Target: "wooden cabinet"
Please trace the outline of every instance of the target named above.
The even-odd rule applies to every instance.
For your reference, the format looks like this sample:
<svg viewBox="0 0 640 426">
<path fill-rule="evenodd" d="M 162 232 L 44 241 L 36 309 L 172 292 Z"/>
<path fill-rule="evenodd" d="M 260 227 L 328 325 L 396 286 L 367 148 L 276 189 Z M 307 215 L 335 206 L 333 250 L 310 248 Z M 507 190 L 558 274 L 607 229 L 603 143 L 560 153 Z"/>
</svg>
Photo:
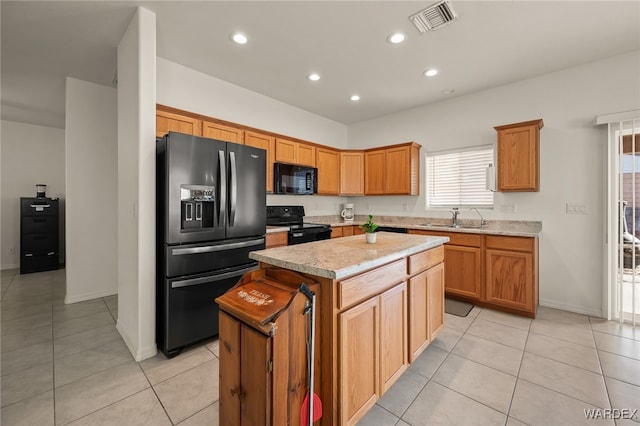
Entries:
<svg viewBox="0 0 640 426">
<path fill-rule="evenodd" d="M 494 127 L 498 133 L 497 138 L 497 185 L 498 191 L 539 191 L 539 160 L 540 156 L 539 139 L 540 130 L 543 126 L 543 119 Z"/>
<path fill-rule="evenodd" d="M 340 191 L 340 156 L 338 151 L 330 149 L 317 147 L 316 152 L 316 166 L 318 170 L 318 174 L 317 178 L 318 182 L 318 194 L 323 195 L 338 195 Z"/>
<path fill-rule="evenodd" d="M 314 167 L 316 166 L 316 150 L 315 146 L 283 138 L 275 138 L 275 161 L 279 162 L 303 165 Z"/>
<path fill-rule="evenodd" d="M 266 178 L 266 188 L 267 192 L 273 192 L 273 181 L 274 167 L 273 167 L 275 151 L 275 138 L 264 134 L 250 131 L 246 131 L 244 134 L 244 144 L 250 146 L 263 149 L 267 151 Z"/>
<path fill-rule="evenodd" d="M 385 149 L 380 149 L 378 150 L 366 151 L 364 155 L 365 161 L 365 195 L 381 195 L 385 194 L 386 162 Z"/>
<path fill-rule="evenodd" d="M 419 155 L 420 145 L 413 143 L 408 143 L 383 148 L 383 149 L 365 150 L 365 195 L 419 195 L 419 190 L 420 160 Z"/>
<path fill-rule="evenodd" d="M 380 353 L 380 395 L 384 394 L 396 381 L 408 367 L 408 314 L 408 296 L 407 283 L 404 282 L 380 295 L 380 341 L 379 345 Z"/>
<path fill-rule="evenodd" d="M 379 354 L 380 336 L 379 327 L 380 303 L 378 297 L 374 297 L 344 312 L 339 315 L 340 335 L 340 399 L 340 425 L 354 425 L 375 403 L 379 397 Z"/>
<path fill-rule="evenodd" d="M 243 143 L 243 136 L 244 132 L 241 128 L 234 127 L 211 121 L 202 121 L 202 136 L 205 137 L 230 142 L 241 144 Z"/>
<path fill-rule="evenodd" d="M 487 236 L 486 245 L 486 288 L 485 292 L 487 302 L 522 311 L 534 315 L 538 303 L 537 284 L 537 268 L 535 263 L 536 241 L 531 238 L 496 236 Z"/>
<path fill-rule="evenodd" d="M 288 245 L 288 232 L 272 232 L 266 234 L 266 240 L 265 244 L 267 249 L 272 248 L 284 246 Z"/>
<path fill-rule="evenodd" d="M 364 195 L 364 151 L 340 151 L 340 195 Z"/>
<path fill-rule="evenodd" d="M 343 231 L 343 236 L 350 236 L 354 235 L 354 231 L 353 226 L 344 226 L 342 227 Z"/>
<path fill-rule="evenodd" d="M 344 236 L 343 233 L 343 228 L 345 227 L 337 226 L 331 228 L 332 232 L 331 234 L 331 238 L 339 238 Z"/>
<path fill-rule="evenodd" d="M 428 235 L 448 236 L 451 240 L 444 245 L 444 270 L 445 294 L 484 306 L 535 318 L 538 301 L 538 242 L 536 237 L 518 237 L 495 235 L 487 235 L 453 232 L 446 233 L 437 231 L 409 230 L 409 233 Z"/>
<path fill-rule="evenodd" d="M 156 137 L 161 137 L 171 131 L 200 136 L 202 135 L 202 124 L 201 120 L 196 118 L 171 112 L 160 110 L 156 110 Z"/>
<path fill-rule="evenodd" d="M 365 231 L 357 225 L 354 225 L 353 228 L 353 235 L 360 235 L 365 234 Z"/>
<path fill-rule="evenodd" d="M 444 302 L 443 298 L 444 292 L 444 251 L 442 246 L 434 249 L 414 255 L 409 258 L 409 269 L 411 274 L 418 273 L 410 278 L 408 287 L 409 295 L 408 317 L 409 343 L 409 362 L 413 362 L 426 348 L 430 342 L 434 339 L 444 326 Z"/>
</svg>

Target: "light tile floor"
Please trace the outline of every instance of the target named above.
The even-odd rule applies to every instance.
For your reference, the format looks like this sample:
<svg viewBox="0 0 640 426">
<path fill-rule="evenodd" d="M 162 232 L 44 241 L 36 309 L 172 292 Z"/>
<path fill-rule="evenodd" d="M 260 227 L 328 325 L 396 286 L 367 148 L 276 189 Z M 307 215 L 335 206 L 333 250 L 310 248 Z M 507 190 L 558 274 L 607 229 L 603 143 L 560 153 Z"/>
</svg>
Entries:
<svg viewBox="0 0 640 426">
<path fill-rule="evenodd" d="M 441 334 L 360 422 L 360 426 L 393 425 L 575 425 L 614 424 L 612 420 L 586 420 L 584 410 L 592 408 L 640 410 L 640 328 L 548 308 L 540 308 L 537 320 L 531 320 L 486 309 L 474 308 L 467 318 L 446 315 L 446 325 Z M 89 425 L 179 425 L 183 426 L 218 425 L 218 340 L 205 342 L 170 360 L 161 355 L 138 363 L 134 361 L 115 328 L 117 296 L 69 305 L 64 304 L 65 270 L 19 276 L 16 270 L 4 270 L 1 283 L 1 422 L 2 426 Z M 633 419 L 617 419 L 615 425 L 640 426 L 639 411 Z"/>
</svg>

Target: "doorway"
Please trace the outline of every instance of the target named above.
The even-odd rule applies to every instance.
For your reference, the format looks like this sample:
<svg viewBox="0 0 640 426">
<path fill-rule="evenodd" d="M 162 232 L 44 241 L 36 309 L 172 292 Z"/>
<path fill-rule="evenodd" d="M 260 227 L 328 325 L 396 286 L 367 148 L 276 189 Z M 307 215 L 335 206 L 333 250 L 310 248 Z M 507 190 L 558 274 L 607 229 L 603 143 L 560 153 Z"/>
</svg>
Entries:
<svg viewBox="0 0 640 426">
<path fill-rule="evenodd" d="M 607 234 L 607 284 L 603 296 L 606 302 L 607 317 L 621 322 L 640 323 L 640 118 L 632 118 L 608 123 L 609 136 L 608 143 Z"/>
</svg>

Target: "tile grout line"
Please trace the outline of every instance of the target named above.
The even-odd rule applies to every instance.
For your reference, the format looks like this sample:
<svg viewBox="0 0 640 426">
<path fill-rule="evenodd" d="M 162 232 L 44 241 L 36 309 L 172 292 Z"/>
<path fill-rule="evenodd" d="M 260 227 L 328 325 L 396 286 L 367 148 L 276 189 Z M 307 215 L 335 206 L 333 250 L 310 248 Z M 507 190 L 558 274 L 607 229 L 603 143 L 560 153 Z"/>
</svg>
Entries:
<svg viewBox="0 0 640 426">
<path fill-rule="evenodd" d="M 516 379 L 511 395 L 511 397 L 507 411 L 507 423 L 510 417 L 512 417 L 520 422 L 525 423 L 525 422 L 517 418 L 518 417 L 511 416 L 511 410 L 513 402 L 515 395 L 516 389 L 518 386 L 518 381 L 522 379 L 520 379 L 520 374 L 522 367 L 530 334 L 532 333 L 531 328 L 533 323 L 533 319 L 529 324 L 529 327 L 527 331 L 527 336 L 522 350 L 522 354 L 516 375 Z"/>
</svg>

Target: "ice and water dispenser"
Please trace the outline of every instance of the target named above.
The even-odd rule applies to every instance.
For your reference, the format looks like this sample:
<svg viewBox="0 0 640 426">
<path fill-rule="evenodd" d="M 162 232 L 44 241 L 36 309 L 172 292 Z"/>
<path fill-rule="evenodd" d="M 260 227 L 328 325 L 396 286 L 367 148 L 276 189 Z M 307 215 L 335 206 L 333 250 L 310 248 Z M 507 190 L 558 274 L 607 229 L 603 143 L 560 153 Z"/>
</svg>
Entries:
<svg viewBox="0 0 640 426">
<path fill-rule="evenodd" d="M 206 228 L 213 228 L 215 221 L 215 186 L 193 185 L 181 185 L 181 229 L 186 231 L 193 230 L 198 230 Z"/>
</svg>

